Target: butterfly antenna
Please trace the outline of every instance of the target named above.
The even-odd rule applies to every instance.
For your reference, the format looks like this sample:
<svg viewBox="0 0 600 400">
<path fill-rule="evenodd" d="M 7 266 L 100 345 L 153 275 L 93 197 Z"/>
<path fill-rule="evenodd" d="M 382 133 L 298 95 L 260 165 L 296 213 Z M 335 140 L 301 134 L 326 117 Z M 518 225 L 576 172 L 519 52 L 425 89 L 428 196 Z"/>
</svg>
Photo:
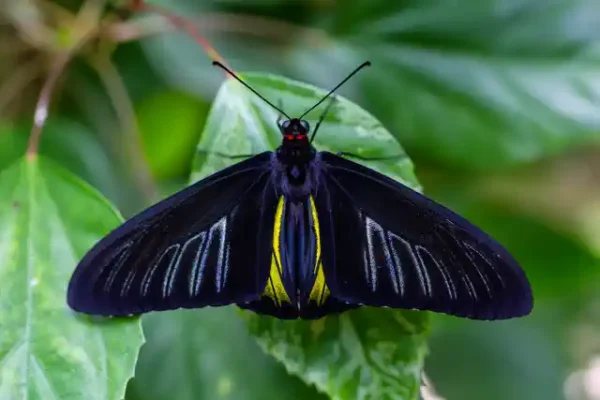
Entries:
<svg viewBox="0 0 600 400">
<path fill-rule="evenodd" d="M 317 103 L 300 116 L 299 119 L 301 119 L 311 111 L 321 104 L 324 101 L 340 87 L 363 68 L 371 65 L 370 61 L 365 62 L 359 66 L 344 79 L 339 84 L 329 91 L 329 93 L 325 96 Z"/>
<path fill-rule="evenodd" d="M 261 99 L 283 115 L 289 119 L 293 119 L 286 114 L 283 110 L 276 106 L 260 94 L 241 79 L 232 71 L 227 67 L 218 61 L 213 61 L 212 64 L 219 67 L 224 70 L 239 82 L 256 95 Z"/>
</svg>

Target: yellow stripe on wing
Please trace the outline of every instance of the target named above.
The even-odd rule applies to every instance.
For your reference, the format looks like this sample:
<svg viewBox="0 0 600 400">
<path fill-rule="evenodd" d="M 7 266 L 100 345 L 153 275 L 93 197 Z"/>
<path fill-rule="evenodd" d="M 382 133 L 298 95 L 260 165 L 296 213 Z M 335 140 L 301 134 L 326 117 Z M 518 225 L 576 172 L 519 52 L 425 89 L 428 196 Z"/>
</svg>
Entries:
<svg viewBox="0 0 600 400">
<path fill-rule="evenodd" d="M 275 223 L 273 233 L 273 253 L 269 276 L 263 295 L 272 299 L 277 307 L 281 306 L 284 302 L 291 303 L 291 301 L 284 286 L 282 278 L 283 273 L 281 261 L 281 243 L 280 239 L 285 201 L 283 195 L 279 201 L 276 212 L 275 219 Z"/>
<path fill-rule="evenodd" d="M 316 275 L 314 284 L 309 295 L 309 301 L 316 302 L 319 307 L 324 304 L 330 292 L 326 284 L 321 257 L 321 242 L 319 221 L 313 197 L 310 195 L 310 205 L 314 231 L 316 239 L 316 249 L 314 273 Z"/>
</svg>

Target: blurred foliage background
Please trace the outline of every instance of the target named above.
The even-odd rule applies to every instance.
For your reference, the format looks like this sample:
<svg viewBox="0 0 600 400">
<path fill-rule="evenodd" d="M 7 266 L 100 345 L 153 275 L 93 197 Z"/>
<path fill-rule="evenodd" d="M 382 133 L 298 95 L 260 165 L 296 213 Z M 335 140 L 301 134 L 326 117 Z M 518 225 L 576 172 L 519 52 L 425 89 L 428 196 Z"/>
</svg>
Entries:
<svg viewBox="0 0 600 400">
<path fill-rule="evenodd" d="M 505 245 L 523 265 L 533 285 L 537 305 L 529 318 L 488 324 L 435 315 L 425 370 L 442 398 L 453 400 L 599 400 L 600 392 L 600 3 L 596 0 L 305 0 L 156 0 L 151 2 L 190 18 L 236 71 L 266 71 L 329 88 L 361 61 L 372 60 L 373 67 L 346 85 L 341 92 L 379 118 L 410 154 L 426 194 L 470 219 Z M 24 154 L 38 93 L 57 60 L 71 50 L 73 59 L 57 86 L 40 150 L 101 191 L 127 216 L 187 184 L 193 155 L 211 102 L 223 78 L 199 46 L 156 15 L 134 15 L 123 10 L 124 0 L 2 0 L 0 8 L 0 168 L 5 168 Z M 127 393 L 127 400 L 237 398 L 241 399 L 320 398 L 314 389 L 286 373 L 283 367 L 261 351 L 231 308 L 196 313 L 182 312 L 144 318 L 147 340 Z M 81 48 L 73 45 L 86 34 L 92 37 Z M 426 400 L 437 398 L 424 392 Z"/>
</svg>

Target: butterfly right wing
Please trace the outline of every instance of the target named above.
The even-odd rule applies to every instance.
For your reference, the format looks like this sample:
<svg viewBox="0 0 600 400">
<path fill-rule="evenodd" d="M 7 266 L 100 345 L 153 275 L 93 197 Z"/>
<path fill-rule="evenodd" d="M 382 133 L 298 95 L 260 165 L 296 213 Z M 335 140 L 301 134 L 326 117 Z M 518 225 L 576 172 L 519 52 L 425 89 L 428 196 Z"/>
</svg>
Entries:
<svg viewBox="0 0 600 400">
<path fill-rule="evenodd" d="M 534 305 L 531 289 L 524 272 L 517 263 L 499 243 L 458 215 L 422 195 L 375 171 L 330 153 L 320 152 L 319 157 L 320 175 L 319 184 L 314 196 L 319 219 L 324 277 L 331 296 L 348 303 L 434 311 L 476 319 L 503 319 L 527 315 Z"/>
<path fill-rule="evenodd" d="M 158 203 L 126 222 L 95 245 L 79 263 L 70 281 L 67 300 L 70 307 L 79 312 L 98 315 L 126 315 L 158 310 L 212 306 L 253 301 L 264 292 L 271 264 L 273 225 L 278 199 L 277 191 L 272 182 L 270 172 L 271 152 L 266 152 L 234 165 L 211 176 Z"/>
</svg>

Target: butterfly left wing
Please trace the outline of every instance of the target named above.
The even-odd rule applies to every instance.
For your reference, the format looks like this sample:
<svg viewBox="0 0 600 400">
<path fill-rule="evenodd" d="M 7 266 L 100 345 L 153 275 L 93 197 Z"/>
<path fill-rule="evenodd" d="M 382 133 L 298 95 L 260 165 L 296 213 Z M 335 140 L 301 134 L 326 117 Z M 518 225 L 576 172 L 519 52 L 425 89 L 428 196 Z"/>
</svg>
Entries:
<svg viewBox="0 0 600 400">
<path fill-rule="evenodd" d="M 127 221 L 95 245 L 84 257 L 75 270 L 68 287 L 68 303 L 73 310 L 96 315 L 126 315 L 158 310 L 222 305 L 232 303 L 245 303 L 257 299 L 265 289 L 271 263 L 273 227 L 278 198 L 270 176 L 271 152 L 266 152 L 227 168 L 175 194 Z"/>
<path fill-rule="evenodd" d="M 458 215 L 398 182 L 361 165 L 327 152 L 320 152 L 316 161 L 319 172 L 319 181 L 314 194 L 320 225 L 323 269 L 326 283 L 333 297 L 349 303 L 412 309 L 428 310 L 476 319 L 502 319 L 525 315 L 531 311 L 533 301 L 530 287 L 524 272 L 506 250 L 486 234 Z"/>
</svg>

